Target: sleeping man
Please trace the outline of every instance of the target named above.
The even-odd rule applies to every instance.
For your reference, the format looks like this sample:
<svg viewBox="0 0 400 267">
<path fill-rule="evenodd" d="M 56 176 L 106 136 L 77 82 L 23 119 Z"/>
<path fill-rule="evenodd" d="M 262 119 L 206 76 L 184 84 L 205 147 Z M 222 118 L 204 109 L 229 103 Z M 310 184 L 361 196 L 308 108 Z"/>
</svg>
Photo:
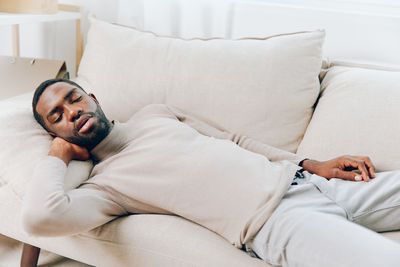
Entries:
<svg viewBox="0 0 400 267">
<path fill-rule="evenodd" d="M 376 232 L 400 230 L 400 172 L 375 173 L 373 165 L 368 157 L 356 156 L 343 156 L 327 161 L 306 159 L 238 134 L 232 133 L 188 115 L 174 107 L 161 104 L 148 105 L 136 113 L 126 122 L 111 121 L 106 117 L 94 95 L 88 94 L 77 84 L 70 80 L 46 80 L 36 90 L 33 100 L 34 117 L 54 138 L 47 156 L 36 168 L 24 200 L 23 217 L 24 229 L 29 233 L 40 236 L 72 235 L 95 228 L 121 215 L 142 213 L 175 214 L 201 225 L 222 236 L 236 247 L 252 251 L 259 257 L 273 265 L 281 266 L 334 267 L 353 266 L 374 267 L 378 266 L 393 267 L 400 265 L 400 244 L 385 238 Z M 95 165 L 89 178 L 76 189 L 65 191 L 63 187 L 67 166 L 71 160 L 85 160 L 93 158 Z"/>
</svg>

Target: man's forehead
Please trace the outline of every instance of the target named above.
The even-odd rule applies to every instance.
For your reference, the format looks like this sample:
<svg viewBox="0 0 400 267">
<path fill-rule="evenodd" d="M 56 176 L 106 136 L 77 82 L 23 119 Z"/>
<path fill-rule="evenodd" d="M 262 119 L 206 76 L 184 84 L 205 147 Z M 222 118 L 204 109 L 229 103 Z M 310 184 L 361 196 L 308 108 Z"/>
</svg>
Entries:
<svg viewBox="0 0 400 267">
<path fill-rule="evenodd" d="M 66 94 L 72 90 L 72 89 L 77 88 L 76 86 L 65 82 L 57 82 L 47 87 L 43 92 L 38 101 L 36 109 L 37 109 L 38 113 L 42 115 L 43 117 L 43 113 L 48 109 L 51 108 L 58 103 L 58 101 L 62 100 Z"/>
<path fill-rule="evenodd" d="M 77 88 L 77 86 L 66 82 L 57 82 L 53 84 L 52 84 L 46 88 L 46 90 L 42 93 L 49 92 L 56 92 L 70 90 L 73 88 Z"/>
</svg>

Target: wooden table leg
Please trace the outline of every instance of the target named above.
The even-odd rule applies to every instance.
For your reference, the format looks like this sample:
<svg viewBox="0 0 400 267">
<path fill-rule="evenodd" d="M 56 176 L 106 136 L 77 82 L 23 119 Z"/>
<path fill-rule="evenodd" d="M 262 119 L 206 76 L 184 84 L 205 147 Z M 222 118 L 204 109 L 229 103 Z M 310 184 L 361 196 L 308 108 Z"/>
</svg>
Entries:
<svg viewBox="0 0 400 267">
<path fill-rule="evenodd" d="M 17 24 L 15 24 L 11 26 L 12 38 L 12 43 L 13 57 L 19 57 L 20 55 L 20 42 L 19 29 L 19 25 Z"/>
<path fill-rule="evenodd" d="M 37 265 L 38 260 L 40 251 L 40 248 L 24 243 L 23 248 L 23 250 L 21 258 L 21 267 L 36 267 Z"/>
</svg>

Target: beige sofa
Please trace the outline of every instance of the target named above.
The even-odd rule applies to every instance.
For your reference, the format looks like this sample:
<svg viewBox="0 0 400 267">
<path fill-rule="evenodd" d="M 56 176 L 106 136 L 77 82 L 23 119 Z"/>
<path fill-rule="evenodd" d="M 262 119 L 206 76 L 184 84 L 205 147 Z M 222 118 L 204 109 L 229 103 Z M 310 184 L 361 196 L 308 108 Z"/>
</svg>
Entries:
<svg viewBox="0 0 400 267">
<path fill-rule="evenodd" d="M 239 40 L 205 39 L 186 40 L 160 36 L 117 25 L 113 25 L 93 19 L 77 80 L 86 90 L 96 95 L 109 118 L 125 121 L 142 106 L 152 103 L 165 103 L 176 106 L 202 119 L 215 122 L 232 131 L 239 132 L 274 146 L 315 159 L 326 159 L 343 154 L 368 154 L 375 163 L 378 171 L 400 169 L 400 157 L 396 155 L 400 148 L 400 123 L 400 70 L 388 68 L 322 60 L 324 31 L 305 32 Z M 47 154 L 51 139 L 33 120 L 30 109 L 31 93 L 0 102 L 0 215 L 0 235 L 35 245 L 46 250 L 83 263 L 70 262 L 71 265 L 122 266 L 270 266 L 232 246 L 227 240 L 199 225 L 177 216 L 145 214 L 122 217 L 88 232 L 66 237 L 43 238 L 27 235 L 22 228 L 20 215 L 26 184 L 30 182 L 30 175 L 37 162 Z M 69 166 L 65 186 L 67 190 L 77 187 L 90 173 L 93 163 L 73 161 Z M 15 249 L 7 247 L 14 257 L 0 256 L 0 266 L 17 266 L 20 247 L 15 242 Z M 42 266 L 53 266 L 61 260 L 50 253 L 43 252 L 39 261 Z M 400 242 L 400 232 L 383 234 Z"/>
</svg>

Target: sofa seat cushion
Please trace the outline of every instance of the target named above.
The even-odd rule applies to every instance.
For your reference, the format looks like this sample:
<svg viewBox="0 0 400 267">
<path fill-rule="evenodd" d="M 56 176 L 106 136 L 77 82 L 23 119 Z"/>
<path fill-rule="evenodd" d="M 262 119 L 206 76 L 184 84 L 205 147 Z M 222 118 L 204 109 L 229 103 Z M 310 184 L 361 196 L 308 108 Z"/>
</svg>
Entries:
<svg viewBox="0 0 400 267">
<path fill-rule="evenodd" d="M 320 160 L 327 160 L 345 154 L 370 156 L 378 171 L 387 171 L 400 169 L 400 159 L 399 155 L 400 145 L 400 72 L 393 69 L 387 70 L 368 67 L 344 66 L 337 64 L 332 64 L 327 70 L 322 82 L 322 92 L 311 121 L 299 147 L 297 153 L 303 156 Z"/>
<path fill-rule="evenodd" d="M 47 238 L 30 236 L 23 231 L 20 222 L 20 216 L 23 203 L 8 185 L 0 188 L 0 213 L 9 215 L 0 219 L 0 233 L 20 241 L 35 245 L 45 250 L 94 266 L 105 266 L 126 267 L 128 262 L 131 266 L 158 266 L 173 267 L 180 266 L 184 267 L 203 266 L 217 267 L 222 266 L 243 266 L 266 267 L 270 266 L 259 259 L 253 258 L 235 247 L 218 235 L 198 225 L 176 216 L 164 215 L 133 215 L 122 217 L 112 221 L 89 232 L 72 236 Z"/>
<path fill-rule="evenodd" d="M 9 215 L 0 219 L 0 232 L 5 235 L 21 241 L 36 245 L 44 249 L 75 260 L 96 266 L 106 266 L 125 267 L 128 261 L 133 266 L 191 267 L 196 266 L 218 267 L 225 266 L 240 267 L 244 266 L 265 267 L 272 266 L 258 259 L 252 258 L 242 251 L 235 248 L 218 235 L 202 227 L 177 216 L 163 215 L 132 215 L 120 218 L 110 222 L 89 232 L 67 237 L 39 238 L 27 235 L 21 228 L 19 218 L 22 206 L 22 202 L 7 185 L 0 189 L 0 213 Z M 383 233 L 383 235 L 395 241 L 400 243 L 400 232 Z"/>
<path fill-rule="evenodd" d="M 325 35 L 323 31 L 305 32 L 264 37 L 229 40 L 217 38 L 188 40 L 162 36 L 92 19 L 84 54 L 79 69 L 77 81 L 86 90 L 95 94 L 109 118 L 125 121 L 143 106 L 153 103 L 163 103 L 176 106 L 206 121 L 212 121 L 230 131 L 240 133 L 277 147 L 295 152 L 310 119 L 313 105 L 319 93 L 319 85 L 318 76 L 322 61 L 321 50 Z"/>
</svg>

